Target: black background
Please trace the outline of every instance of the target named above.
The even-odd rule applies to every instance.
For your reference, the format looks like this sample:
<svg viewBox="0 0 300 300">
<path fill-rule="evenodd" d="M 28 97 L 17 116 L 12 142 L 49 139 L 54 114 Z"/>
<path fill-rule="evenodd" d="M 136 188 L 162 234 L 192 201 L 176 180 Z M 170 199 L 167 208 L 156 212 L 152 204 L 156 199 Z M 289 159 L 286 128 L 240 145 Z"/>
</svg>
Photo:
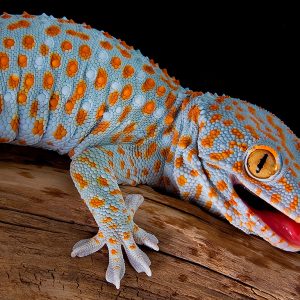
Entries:
<svg viewBox="0 0 300 300">
<path fill-rule="evenodd" d="M 255 103 L 269 110 L 281 118 L 296 134 L 300 136 L 298 103 L 299 99 L 299 67 L 299 48 L 295 47 L 299 40 L 299 18 L 293 14 L 297 11 L 293 6 L 271 3 L 263 8 L 261 4 L 243 1 L 228 6 L 211 1 L 196 1 L 183 1 L 179 4 L 169 1 L 162 1 L 158 2 L 146 0 L 135 3 L 128 0 L 119 1 L 113 0 L 80 0 L 76 2 L 49 0 L 40 1 L 0 0 L 0 11 L 6 11 L 10 13 L 21 13 L 25 10 L 32 14 L 40 14 L 44 12 L 49 15 L 71 18 L 79 23 L 85 22 L 95 28 L 107 31 L 114 36 L 141 50 L 143 54 L 155 60 L 162 67 L 168 69 L 169 74 L 178 78 L 183 86 L 196 90 L 215 92 L 219 94 L 225 94 Z"/>
</svg>

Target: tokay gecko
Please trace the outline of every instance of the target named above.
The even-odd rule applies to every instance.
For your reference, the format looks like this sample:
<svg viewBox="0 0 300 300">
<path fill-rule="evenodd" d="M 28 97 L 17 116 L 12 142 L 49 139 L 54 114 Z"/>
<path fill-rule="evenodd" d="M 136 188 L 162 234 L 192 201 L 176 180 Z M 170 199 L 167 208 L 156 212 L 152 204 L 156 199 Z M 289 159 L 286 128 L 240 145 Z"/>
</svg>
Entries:
<svg viewBox="0 0 300 300">
<path fill-rule="evenodd" d="M 122 246 L 134 270 L 151 275 L 149 258 L 137 245 L 142 244 L 158 251 L 158 240 L 154 235 L 143 230 L 133 220 L 134 214 L 144 200 L 142 195 L 134 194 L 123 198 L 119 186 L 143 184 L 161 188 L 227 219 L 230 223 L 248 234 L 258 235 L 273 245 L 287 251 L 300 251 L 300 141 L 287 126 L 275 116 L 262 108 L 241 100 L 209 93 L 195 92 L 183 87 L 163 69 L 123 41 L 116 39 L 106 32 L 96 30 L 85 24 L 79 24 L 65 18 L 57 19 L 48 15 L 33 16 L 25 12 L 21 15 L 2 14 L 0 21 L 0 142 L 39 147 L 71 156 L 70 173 L 75 185 L 99 227 L 97 234 L 92 238 L 79 241 L 74 245 L 71 255 L 81 257 L 94 253 L 106 245 L 109 253 L 109 263 L 105 278 L 118 288 L 125 271 Z"/>
</svg>

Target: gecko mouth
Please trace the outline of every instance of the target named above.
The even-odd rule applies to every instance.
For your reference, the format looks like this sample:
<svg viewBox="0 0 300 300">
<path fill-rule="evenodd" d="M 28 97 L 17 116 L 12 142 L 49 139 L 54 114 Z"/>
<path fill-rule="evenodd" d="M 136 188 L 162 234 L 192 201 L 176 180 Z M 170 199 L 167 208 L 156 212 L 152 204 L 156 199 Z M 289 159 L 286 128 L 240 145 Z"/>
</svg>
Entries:
<svg viewBox="0 0 300 300">
<path fill-rule="evenodd" d="M 252 211 L 279 236 L 287 242 L 293 246 L 300 247 L 300 223 L 296 222 L 278 210 L 269 204 L 264 200 L 253 193 L 246 187 L 235 178 L 232 179 L 233 187 L 235 191 L 241 200 L 246 204 L 248 208 Z"/>
</svg>

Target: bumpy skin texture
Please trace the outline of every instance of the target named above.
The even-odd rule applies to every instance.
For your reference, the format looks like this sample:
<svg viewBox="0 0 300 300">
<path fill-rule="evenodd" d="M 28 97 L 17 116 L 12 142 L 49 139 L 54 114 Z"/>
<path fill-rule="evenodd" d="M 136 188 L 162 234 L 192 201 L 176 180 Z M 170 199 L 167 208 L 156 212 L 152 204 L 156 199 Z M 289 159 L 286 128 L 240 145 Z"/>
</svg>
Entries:
<svg viewBox="0 0 300 300">
<path fill-rule="evenodd" d="M 136 185 L 141 183 L 159 187 L 177 194 L 183 199 L 187 199 L 225 218 L 235 226 L 246 232 L 258 235 L 277 247 L 291 251 L 300 250 L 279 236 L 246 206 L 235 192 L 233 185 L 237 180 L 262 199 L 295 221 L 300 223 L 299 190 L 300 160 L 299 155 L 300 141 L 278 118 L 264 110 L 246 102 L 228 97 L 193 92 L 180 86 L 178 82 L 146 57 L 123 42 L 112 37 L 107 33 L 95 30 L 84 24 L 76 24 L 71 20 L 43 16 L 32 16 L 26 13 L 14 16 L 4 13 L 0 20 L 0 142 L 34 146 L 54 150 L 62 154 L 68 153 L 72 159 L 71 176 L 78 190 L 99 226 L 99 233 L 92 238 L 78 242 L 73 248 L 72 256 L 84 256 L 92 253 L 107 245 L 109 252 L 109 265 L 106 275 L 107 280 L 118 287 L 125 270 L 121 247 L 123 246 L 132 265 L 139 272 L 145 271 L 150 276 L 149 259 L 136 244 L 144 244 L 156 250 L 158 241 L 152 234 L 146 232 L 133 222 L 133 216 L 143 199 L 142 195 L 130 195 L 124 201 L 118 184 Z M 280 172 L 270 180 L 265 182 L 254 179 L 245 171 L 244 163 L 248 150 L 258 145 L 265 145 L 277 151 Z"/>
</svg>

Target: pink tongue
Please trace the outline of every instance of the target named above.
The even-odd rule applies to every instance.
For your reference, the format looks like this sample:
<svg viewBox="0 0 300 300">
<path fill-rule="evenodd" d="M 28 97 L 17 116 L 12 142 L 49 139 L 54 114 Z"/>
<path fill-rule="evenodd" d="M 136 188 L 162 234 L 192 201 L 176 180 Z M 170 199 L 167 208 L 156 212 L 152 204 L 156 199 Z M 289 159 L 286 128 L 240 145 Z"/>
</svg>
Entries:
<svg viewBox="0 0 300 300">
<path fill-rule="evenodd" d="M 291 244 L 295 245 L 296 246 L 300 246 L 300 223 L 297 223 L 282 213 L 278 211 L 261 211 L 251 208 L 255 213 L 257 215 L 262 219 L 262 221 L 266 223 L 274 232 L 280 236 L 285 240 Z"/>
</svg>

